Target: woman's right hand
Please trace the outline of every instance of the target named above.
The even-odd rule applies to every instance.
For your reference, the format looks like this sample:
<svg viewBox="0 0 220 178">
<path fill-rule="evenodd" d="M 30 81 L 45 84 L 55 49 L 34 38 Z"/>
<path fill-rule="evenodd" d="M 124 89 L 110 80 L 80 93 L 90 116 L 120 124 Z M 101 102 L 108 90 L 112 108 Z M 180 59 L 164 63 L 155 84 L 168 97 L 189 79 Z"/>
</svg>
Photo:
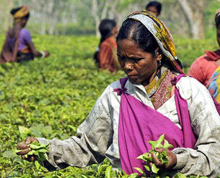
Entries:
<svg viewBox="0 0 220 178">
<path fill-rule="evenodd" d="M 156 153 L 157 152 L 160 152 L 161 153 L 165 151 L 167 155 L 168 160 L 168 164 L 166 165 L 161 163 L 154 153 L 151 153 L 152 160 L 153 161 L 149 163 L 150 167 L 152 167 L 152 163 L 154 163 L 158 168 L 167 169 L 171 169 L 175 166 L 177 162 L 177 158 L 175 154 L 171 151 L 167 149 L 160 147 L 159 148 L 155 148 Z"/>
<path fill-rule="evenodd" d="M 31 162 L 33 162 L 35 160 L 35 156 L 29 155 L 26 159 L 25 155 L 29 152 L 31 151 L 30 144 L 33 142 L 39 142 L 36 138 L 32 137 L 28 137 L 24 140 L 26 141 L 23 141 L 19 143 L 18 142 L 17 148 L 18 150 L 22 150 L 18 153 L 16 154 L 21 155 L 21 158 L 25 160 L 27 160 Z"/>
</svg>

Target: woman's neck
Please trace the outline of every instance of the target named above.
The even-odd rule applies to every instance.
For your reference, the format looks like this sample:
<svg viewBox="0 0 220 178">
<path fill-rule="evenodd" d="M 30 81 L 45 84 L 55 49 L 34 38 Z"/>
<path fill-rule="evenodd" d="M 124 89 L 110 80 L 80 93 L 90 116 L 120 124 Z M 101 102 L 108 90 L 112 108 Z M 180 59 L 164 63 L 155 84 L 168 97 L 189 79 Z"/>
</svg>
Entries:
<svg viewBox="0 0 220 178">
<path fill-rule="evenodd" d="M 111 40 L 116 41 L 116 37 L 113 35 L 109 37 Z"/>
<path fill-rule="evenodd" d="M 16 37 L 22 28 L 22 25 L 19 23 L 15 23 L 13 27 L 9 32 L 9 36 L 12 38 Z"/>
<path fill-rule="evenodd" d="M 17 22 L 19 23 L 15 23 L 13 28 L 17 30 L 19 30 L 23 28 L 21 23 Z"/>
<path fill-rule="evenodd" d="M 154 80 L 156 76 L 158 76 L 161 70 L 161 68 L 157 68 L 157 69 L 151 76 L 148 80 L 144 81 L 141 83 L 145 88 Z"/>
</svg>

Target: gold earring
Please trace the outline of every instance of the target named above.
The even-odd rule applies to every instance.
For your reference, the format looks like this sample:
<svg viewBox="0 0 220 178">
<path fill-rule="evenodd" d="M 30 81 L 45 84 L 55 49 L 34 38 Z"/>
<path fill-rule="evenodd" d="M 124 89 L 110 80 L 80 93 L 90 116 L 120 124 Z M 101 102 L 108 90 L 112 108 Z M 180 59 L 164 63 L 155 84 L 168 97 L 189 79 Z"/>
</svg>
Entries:
<svg viewBox="0 0 220 178">
<path fill-rule="evenodd" d="M 158 56 L 159 61 L 160 60 L 162 59 L 162 55 L 160 53 Z"/>
</svg>

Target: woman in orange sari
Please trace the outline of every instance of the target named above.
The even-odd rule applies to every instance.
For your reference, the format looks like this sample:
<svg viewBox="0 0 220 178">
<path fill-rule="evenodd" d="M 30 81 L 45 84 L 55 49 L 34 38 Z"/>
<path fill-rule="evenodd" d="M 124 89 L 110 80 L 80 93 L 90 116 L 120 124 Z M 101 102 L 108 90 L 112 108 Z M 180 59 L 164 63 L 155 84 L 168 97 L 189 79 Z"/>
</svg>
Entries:
<svg viewBox="0 0 220 178">
<path fill-rule="evenodd" d="M 107 19 L 103 19 L 105 20 L 102 20 L 99 26 L 99 30 L 101 34 L 101 38 L 100 42 L 99 47 L 96 53 L 95 52 L 95 57 L 96 63 L 98 63 L 99 68 L 104 69 L 106 69 L 112 72 L 116 71 L 120 69 L 120 67 L 117 56 L 117 50 L 116 37 L 118 33 L 118 28 L 117 23 L 113 20 Z"/>
<path fill-rule="evenodd" d="M 35 47 L 32 41 L 32 38 L 30 33 L 27 29 L 23 28 L 25 27 L 30 15 L 28 6 L 21 6 L 23 7 L 16 8 L 11 10 L 11 14 L 13 15 L 14 21 L 13 28 L 8 31 L 5 42 L 2 49 L 1 54 L 0 63 L 11 62 L 19 62 L 33 60 L 35 56 L 36 57 L 40 57 L 44 58 L 49 56 L 49 52 L 47 51 L 43 52 L 39 52 Z"/>
</svg>

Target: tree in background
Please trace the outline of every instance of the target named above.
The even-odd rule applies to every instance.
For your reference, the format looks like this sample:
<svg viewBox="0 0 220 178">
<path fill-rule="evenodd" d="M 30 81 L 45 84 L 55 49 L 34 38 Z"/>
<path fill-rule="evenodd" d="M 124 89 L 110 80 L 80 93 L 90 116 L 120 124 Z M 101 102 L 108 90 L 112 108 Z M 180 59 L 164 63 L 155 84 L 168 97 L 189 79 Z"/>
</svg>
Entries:
<svg viewBox="0 0 220 178">
<path fill-rule="evenodd" d="M 183 11 L 189 25 L 189 29 L 191 37 L 195 39 L 203 39 L 204 37 L 204 1 L 202 0 L 178 0 L 179 4 Z"/>
<path fill-rule="evenodd" d="M 128 3 L 132 4 L 136 1 L 130 0 L 93 0 L 91 1 L 92 3 L 91 5 L 92 9 L 91 14 L 95 21 L 96 31 L 96 36 L 99 37 L 100 37 L 99 30 L 98 32 L 98 27 L 102 19 L 108 18 L 113 19 L 117 21 L 119 21 L 119 18 L 118 18 L 121 14 L 120 15 L 120 10 L 122 10 L 124 6 L 126 9 L 127 7 L 127 6 L 125 7 L 125 4 L 128 5 Z"/>
<path fill-rule="evenodd" d="M 1 0 L 0 13 L 0 18 L 2 23 L 3 23 L 2 25 L 3 29 L 1 29 L 5 32 L 7 32 L 9 28 L 9 27 L 12 23 L 12 19 L 11 16 L 10 11 L 13 7 L 14 5 L 13 1 L 3 0 Z"/>
</svg>

